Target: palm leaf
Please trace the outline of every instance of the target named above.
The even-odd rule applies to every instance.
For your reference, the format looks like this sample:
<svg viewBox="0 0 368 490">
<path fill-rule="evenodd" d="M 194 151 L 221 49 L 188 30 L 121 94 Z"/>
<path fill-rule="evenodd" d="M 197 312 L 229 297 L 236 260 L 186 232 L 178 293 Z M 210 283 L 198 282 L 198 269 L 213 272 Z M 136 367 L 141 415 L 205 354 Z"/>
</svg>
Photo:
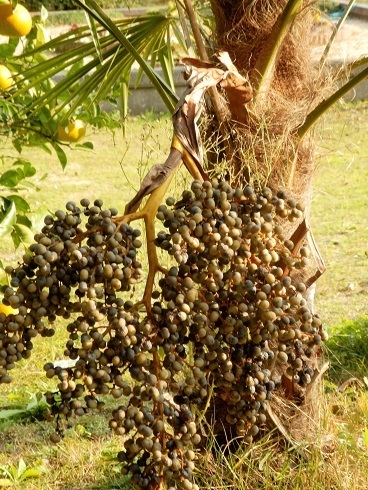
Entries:
<svg viewBox="0 0 368 490">
<path fill-rule="evenodd" d="M 93 18 L 86 12 L 85 12 L 87 23 L 90 29 L 93 42 L 100 61 L 102 63 L 103 61 L 103 57 L 99 38 L 95 22 Z"/>
<path fill-rule="evenodd" d="M 255 101 L 261 97 L 266 96 L 269 92 L 269 88 L 272 83 L 274 74 L 280 51 L 282 49 L 284 41 L 292 26 L 295 18 L 302 7 L 302 0 L 289 0 L 273 27 L 270 35 L 263 45 L 254 68 L 253 81 L 253 86 L 255 93 Z"/>
<path fill-rule="evenodd" d="M 126 120 L 128 113 L 128 98 L 129 92 L 130 74 L 131 74 L 130 70 L 121 75 L 120 96 L 120 117 L 123 124 L 123 135 L 125 138 L 126 132 Z"/>
<path fill-rule="evenodd" d="M 115 83 L 119 83 L 123 73 L 123 80 L 129 79 L 133 63 L 137 61 L 155 87 L 168 109 L 172 112 L 178 99 L 172 83 L 172 74 L 173 62 L 168 53 L 167 39 L 169 38 L 171 25 L 177 22 L 176 17 L 160 14 L 145 15 L 135 19 L 124 19 L 114 23 L 104 13 L 93 0 L 86 0 L 85 3 L 77 1 L 97 25 L 91 40 L 66 52 L 61 53 L 18 74 L 18 89 L 13 96 L 16 97 L 38 87 L 56 75 L 65 72 L 65 77 L 51 90 L 34 99 L 23 111 L 29 113 L 34 113 L 46 106 L 55 107 L 52 113 L 52 117 L 66 107 L 68 111 L 63 113 L 63 120 L 67 119 L 76 108 L 87 101 L 87 104 L 97 103 L 107 96 Z M 35 55 L 41 51 L 56 50 L 62 49 L 72 42 L 86 41 L 87 35 L 90 35 L 90 28 L 84 26 L 51 40 L 42 47 L 27 53 L 27 56 Z M 163 62 L 164 79 L 160 78 L 153 70 L 157 58 Z M 129 90 L 123 87 L 120 92 L 124 95 L 122 110 L 126 116 L 126 98 Z M 99 49 L 98 53 L 96 49 L 97 38 Z"/>
<path fill-rule="evenodd" d="M 337 35 L 350 12 L 356 2 L 356 0 L 350 0 L 337 24 L 334 28 L 330 38 L 326 46 L 320 61 L 320 64 L 323 66 L 327 58 L 330 51 L 332 45 Z"/>
<path fill-rule="evenodd" d="M 357 85 L 361 82 L 368 77 L 368 66 L 358 74 L 353 77 L 350 81 L 344 84 L 341 88 L 336 91 L 328 98 L 318 105 L 315 109 L 310 112 L 306 118 L 304 123 L 299 128 L 297 133 L 301 140 L 307 132 L 308 132 L 321 116 L 341 98 L 345 95 Z"/>
<path fill-rule="evenodd" d="M 166 84 L 164 80 L 159 77 L 141 55 L 127 37 L 123 35 L 116 25 L 103 11 L 94 0 L 85 0 L 85 4 L 79 0 L 75 0 L 77 4 L 78 4 L 83 8 L 102 26 L 115 37 L 115 38 L 138 63 L 151 81 L 160 96 L 171 113 L 173 111 L 178 98 L 174 91 Z"/>
<path fill-rule="evenodd" d="M 156 67 L 157 53 L 156 49 L 157 39 L 153 39 L 151 43 L 147 46 L 146 52 L 144 56 L 147 62 L 149 61 L 152 68 Z M 135 76 L 134 88 L 137 88 L 139 85 L 141 80 L 144 73 L 143 68 L 139 66 L 136 77 Z"/>
<path fill-rule="evenodd" d="M 365 56 L 345 65 L 340 69 L 338 73 L 337 78 L 338 79 L 344 78 L 347 74 L 349 74 L 353 71 L 362 67 L 363 67 L 368 64 L 368 56 Z"/>
</svg>

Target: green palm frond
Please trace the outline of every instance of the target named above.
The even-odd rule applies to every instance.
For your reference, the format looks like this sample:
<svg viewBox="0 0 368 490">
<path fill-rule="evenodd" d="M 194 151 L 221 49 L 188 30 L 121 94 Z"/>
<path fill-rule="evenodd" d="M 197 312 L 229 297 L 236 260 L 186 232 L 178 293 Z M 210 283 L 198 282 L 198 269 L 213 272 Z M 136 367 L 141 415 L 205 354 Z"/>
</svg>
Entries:
<svg viewBox="0 0 368 490">
<path fill-rule="evenodd" d="M 350 0 L 343 13 L 343 14 L 334 28 L 330 38 L 325 48 L 322 56 L 320 62 L 321 66 L 323 66 L 329 54 L 332 45 L 337 35 L 340 31 L 342 27 L 350 12 L 354 6 L 356 2 L 356 0 Z"/>
<path fill-rule="evenodd" d="M 149 14 L 133 19 L 123 19 L 113 23 L 93 0 L 87 0 L 82 5 L 89 17 L 89 25 L 93 22 L 94 26 L 92 34 L 89 26 L 80 27 L 56 38 L 38 48 L 26 53 L 27 57 L 43 52 L 57 52 L 56 56 L 18 73 L 18 89 L 13 96 L 16 97 L 32 90 L 36 95 L 25 109 L 28 113 L 34 113 L 46 106 L 52 109 L 52 116 L 63 109 L 63 119 L 67 119 L 83 103 L 97 103 L 108 96 L 115 84 L 129 80 L 132 67 L 136 61 L 151 81 L 170 112 L 173 110 L 178 99 L 172 82 L 172 72 L 174 64 L 170 42 L 172 27 L 179 21 L 175 16 L 161 14 Z M 37 96 L 37 89 L 41 84 L 61 74 L 63 78 L 49 91 Z M 124 96 L 122 100 L 122 115 L 127 112 L 127 87 L 122 87 L 121 92 Z M 162 63 L 164 79 L 153 71 L 157 60 Z M 65 52 L 66 47 L 72 43 L 76 46 Z M 19 63 L 24 60 L 19 56 Z"/>
<path fill-rule="evenodd" d="M 325 112 L 335 104 L 338 100 L 344 96 L 360 83 L 364 80 L 368 78 L 368 68 L 366 68 L 360 72 L 352 77 L 348 82 L 343 85 L 337 90 L 329 97 L 318 105 L 316 108 L 309 113 L 304 122 L 299 128 L 297 132 L 298 136 L 301 140 L 317 121 L 323 116 Z"/>
<path fill-rule="evenodd" d="M 275 23 L 270 35 L 263 45 L 261 51 L 258 56 L 253 75 L 253 88 L 255 92 L 255 100 L 261 99 L 267 95 L 272 84 L 278 58 L 284 42 L 294 22 L 296 16 L 300 11 L 302 7 L 302 0 L 289 0 Z"/>
</svg>

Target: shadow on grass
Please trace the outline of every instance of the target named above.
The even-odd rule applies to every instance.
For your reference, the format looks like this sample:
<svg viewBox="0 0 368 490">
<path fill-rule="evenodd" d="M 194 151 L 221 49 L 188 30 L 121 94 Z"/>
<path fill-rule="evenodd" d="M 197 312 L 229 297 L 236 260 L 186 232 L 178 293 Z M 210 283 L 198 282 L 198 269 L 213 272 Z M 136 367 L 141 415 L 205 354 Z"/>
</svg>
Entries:
<svg viewBox="0 0 368 490">
<path fill-rule="evenodd" d="M 333 327 L 330 332 L 330 338 L 326 343 L 326 347 L 331 366 L 329 372 L 330 380 L 336 383 L 342 382 L 352 377 L 362 378 L 368 375 L 368 317 L 363 317 L 354 321 L 346 321 Z"/>
</svg>

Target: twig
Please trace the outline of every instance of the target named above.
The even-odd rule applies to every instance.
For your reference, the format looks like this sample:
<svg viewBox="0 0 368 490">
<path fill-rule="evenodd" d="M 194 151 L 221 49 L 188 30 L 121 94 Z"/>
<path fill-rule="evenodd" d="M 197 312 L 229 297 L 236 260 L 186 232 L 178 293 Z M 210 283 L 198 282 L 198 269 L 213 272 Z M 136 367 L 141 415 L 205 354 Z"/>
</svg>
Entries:
<svg viewBox="0 0 368 490">
<path fill-rule="evenodd" d="M 359 385 L 357 386 L 362 389 L 364 388 L 364 384 L 357 378 L 353 377 L 351 377 L 339 386 L 338 389 L 339 392 L 343 392 L 353 384 Z"/>
</svg>

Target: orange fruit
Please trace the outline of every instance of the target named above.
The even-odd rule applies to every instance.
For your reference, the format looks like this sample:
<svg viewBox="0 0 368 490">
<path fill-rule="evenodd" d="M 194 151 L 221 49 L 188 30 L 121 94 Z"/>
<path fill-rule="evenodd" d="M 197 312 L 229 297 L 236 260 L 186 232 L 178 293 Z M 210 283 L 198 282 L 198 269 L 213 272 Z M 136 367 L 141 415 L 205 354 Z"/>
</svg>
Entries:
<svg viewBox="0 0 368 490">
<path fill-rule="evenodd" d="M 2 65 L 0 65 L 0 92 L 4 92 L 6 91 L 12 86 L 13 82 L 12 76 L 10 71 L 6 66 Z"/>
<path fill-rule="evenodd" d="M 6 36 L 18 38 L 25 36 L 29 33 L 32 27 L 32 19 L 29 12 L 23 5 L 17 4 L 14 10 L 10 3 L 0 4 L 0 34 Z"/>
<path fill-rule="evenodd" d="M 58 141 L 61 141 L 70 142 L 68 134 L 63 127 L 59 126 L 58 127 L 57 137 Z"/>
<path fill-rule="evenodd" d="M 74 142 L 78 142 L 82 140 L 85 136 L 86 132 L 86 126 L 84 122 L 78 119 L 69 122 L 68 127 L 68 133 L 69 141 Z"/>
<path fill-rule="evenodd" d="M 67 128 L 63 128 L 62 126 L 59 126 L 57 136 L 59 141 L 62 141 L 74 143 L 81 141 L 85 137 L 86 131 L 86 126 L 83 121 L 78 119 L 74 119 L 69 122 Z"/>
</svg>

